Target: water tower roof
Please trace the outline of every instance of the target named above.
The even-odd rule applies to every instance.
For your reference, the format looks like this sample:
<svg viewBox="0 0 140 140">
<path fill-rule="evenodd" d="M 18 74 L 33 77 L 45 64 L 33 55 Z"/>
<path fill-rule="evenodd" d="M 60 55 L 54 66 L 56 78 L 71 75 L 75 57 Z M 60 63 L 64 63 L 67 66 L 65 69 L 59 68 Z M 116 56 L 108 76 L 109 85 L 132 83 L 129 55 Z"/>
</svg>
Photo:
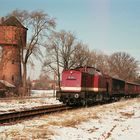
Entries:
<svg viewBox="0 0 140 140">
<path fill-rule="evenodd" d="M 1 25 L 8 26 L 15 26 L 21 28 L 25 28 L 19 21 L 16 17 L 12 16 L 2 22 Z"/>
</svg>

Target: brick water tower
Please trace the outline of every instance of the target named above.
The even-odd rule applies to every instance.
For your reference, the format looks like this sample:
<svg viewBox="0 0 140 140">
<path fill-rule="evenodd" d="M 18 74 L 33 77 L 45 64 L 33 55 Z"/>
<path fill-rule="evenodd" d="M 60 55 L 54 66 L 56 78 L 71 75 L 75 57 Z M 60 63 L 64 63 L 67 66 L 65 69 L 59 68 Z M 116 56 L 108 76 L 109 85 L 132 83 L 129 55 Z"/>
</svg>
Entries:
<svg viewBox="0 0 140 140">
<path fill-rule="evenodd" d="M 0 80 L 5 81 L 11 84 L 12 84 L 17 87 L 21 84 L 22 77 L 21 72 L 21 61 L 20 54 L 21 54 L 20 48 L 25 46 L 26 44 L 26 40 L 27 28 L 24 27 L 16 18 L 12 16 L 5 20 L 3 19 L 1 20 L 0 29 L 0 45 L 2 49 L 2 55 L 0 65 Z"/>
</svg>

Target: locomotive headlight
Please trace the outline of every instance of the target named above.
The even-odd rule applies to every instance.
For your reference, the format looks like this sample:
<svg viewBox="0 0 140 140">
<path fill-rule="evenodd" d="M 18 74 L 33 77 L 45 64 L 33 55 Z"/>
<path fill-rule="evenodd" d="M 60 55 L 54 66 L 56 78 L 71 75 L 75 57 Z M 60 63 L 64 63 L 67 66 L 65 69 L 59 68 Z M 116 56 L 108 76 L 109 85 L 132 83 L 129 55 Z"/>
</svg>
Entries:
<svg viewBox="0 0 140 140">
<path fill-rule="evenodd" d="M 79 98 L 79 94 L 75 94 L 74 96 L 75 98 Z"/>
</svg>

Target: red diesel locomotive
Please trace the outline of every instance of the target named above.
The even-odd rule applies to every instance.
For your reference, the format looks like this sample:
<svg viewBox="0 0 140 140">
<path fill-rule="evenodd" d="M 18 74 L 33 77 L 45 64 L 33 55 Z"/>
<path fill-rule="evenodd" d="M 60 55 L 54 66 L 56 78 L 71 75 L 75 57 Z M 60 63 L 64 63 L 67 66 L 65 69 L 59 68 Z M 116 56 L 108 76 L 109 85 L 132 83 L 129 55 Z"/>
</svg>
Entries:
<svg viewBox="0 0 140 140">
<path fill-rule="evenodd" d="M 85 105 L 89 103 L 100 102 L 105 102 L 111 100 L 117 100 L 121 98 L 122 97 L 134 97 L 140 94 L 140 86 L 139 84 L 131 83 L 125 81 L 121 79 L 119 79 L 102 74 L 99 70 L 93 67 L 79 67 L 74 69 L 68 70 L 66 70 L 62 72 L 62 78 L 61 87 L 60 91 L 57 91 L 56 96 L 59 101 L 64 103 L 65 104 L 69 105 L 73 104 L 77 105 L 78 104 Z"/>
</svg>

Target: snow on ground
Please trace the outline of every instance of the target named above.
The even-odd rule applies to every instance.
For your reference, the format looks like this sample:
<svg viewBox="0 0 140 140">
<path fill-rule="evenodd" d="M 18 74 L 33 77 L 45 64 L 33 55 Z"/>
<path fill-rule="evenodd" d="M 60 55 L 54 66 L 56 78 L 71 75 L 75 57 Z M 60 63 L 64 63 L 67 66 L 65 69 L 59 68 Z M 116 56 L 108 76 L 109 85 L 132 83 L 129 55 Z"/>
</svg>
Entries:
<svg viewBox="0 0 140 140">
<path fill-rule="evenodd" d="M 31 120 L 24 121 L 8 126 L 0 126 L 0 138 L 3 140 L 126 140 L 124 139 L 131 140 L 140 140 L 140 100 L 139 98 L 137 99 L 133 99 L 100 106 L 96 106 L 87 108 L 83 108 L 76 110 L 66 111 L 59 113 L 55 113 L 48 115 L 44 115 L 40 117 L 37 117 Z"/>
<path fill-rule="evenodd" d="M 33 98 L 34 97 L 38 96 L 39 97 L 44 96 L 51 97 L 56 95 L 56 90 L 31 90 L 31 94 Z"/>
<path fill-rule="evenodd" d="M 31 97 L 33 98 L 22 98 L 24 99 L 18 98 L 8 99 L 0 98 L 0 114 L 16 111 L 24 110 L 40 106 L 43 106 L 57 104 L 61 104 L 57 99 L 56 101 L 55 92 L 57 91 L 51 90 L 32 90 L 31 93 Z"/>
<path fill-rule="evenodd" d="M 56 99 L 55 97 L 41 97 L 43 98 L 39 97 L 41 98 L 24 99 L 15 99 L 7 100 L 9 99 L 5 100 L 1 99 L 0 102 L 0 114 L 7 112 L 11 112 L 16 111 L 25 110 L 31 108 L 33 108 L 39 106 L 51 105 L 55 104 L 59 104 L 61 103 L 57 100 Z"/>
</svg>

